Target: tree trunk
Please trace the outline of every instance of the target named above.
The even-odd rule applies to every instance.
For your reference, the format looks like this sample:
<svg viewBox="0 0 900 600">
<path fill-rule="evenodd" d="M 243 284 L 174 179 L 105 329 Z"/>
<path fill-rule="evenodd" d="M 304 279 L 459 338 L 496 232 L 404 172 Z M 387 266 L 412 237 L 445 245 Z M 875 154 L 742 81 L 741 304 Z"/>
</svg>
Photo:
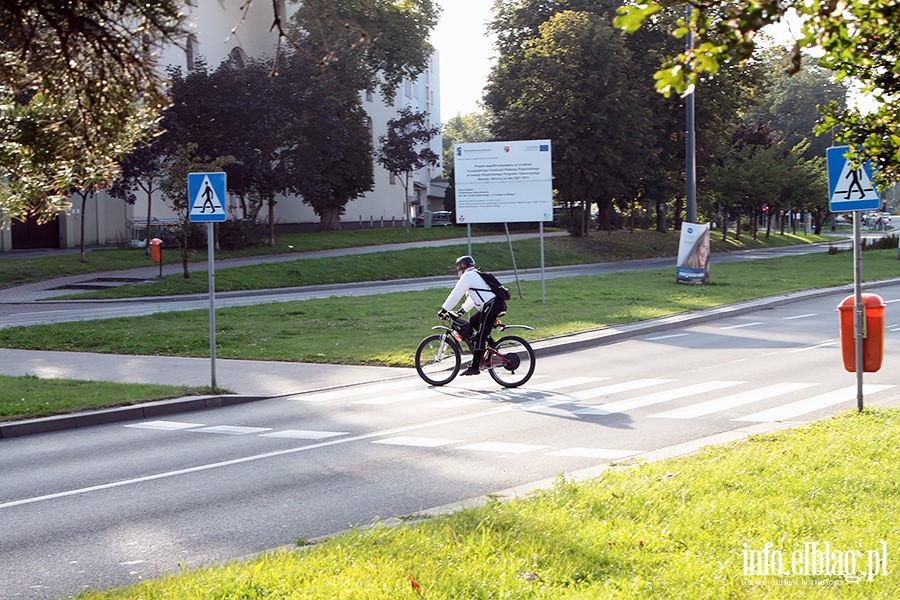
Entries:
<svg viewBox="0 0 900 600">
<path fill-rule="evenodd" d="M 666 207 L 666 203 L 661 200 L 656 200 L 656 231 L 662 233 L 667 233 Z"/>
<path fill-rule="evenodd" d="M 87 193 L 83 191 L 79 191 L 82 199 L 80 233 L 80 263 L 87 263 L 85 248 L 85 216 Z"/>
<path fill-rule="evenodd" d="M 276 243 L 275 228 L 275 213 L 274 215 L 276 201 L 272 197 L 268 201 L 268 208 L 269 238 L 268 245 L 271 247 L 275 247 Z"/>
<path fill-rule="evenodd" d="M 150 228 L 152 213 L 151 203 L 152 197 L 153 184 L 151 179 L 149 187 L 147 191 L 147 215 L 146 226 L 145 255 L 150 257 L 150 238 L 151 240 Z"/>
<path fill-rule="evenodd" d="M 341 230 L 340 215 L 340 207 L 326 207 L 320 211 L 319 215 L 320 219 L 320 231 L 337 231 Z"/>
</svg>

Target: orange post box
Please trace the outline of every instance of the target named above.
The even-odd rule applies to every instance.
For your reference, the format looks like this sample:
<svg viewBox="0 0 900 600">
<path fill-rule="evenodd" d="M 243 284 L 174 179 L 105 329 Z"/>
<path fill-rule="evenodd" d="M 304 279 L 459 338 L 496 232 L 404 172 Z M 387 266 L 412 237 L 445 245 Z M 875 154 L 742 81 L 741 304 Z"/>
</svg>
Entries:
<svg viewBox="0 0 900 600">
<path fill-rule="evenodd" d="M 150 251 L 151 259 L 156 263 L 162 263 L 162 256 L 161 247 L 163 242 L 160 238 L 155 238 L 150 241 Z"/>
<path fill-rule="evenodd" d="M 864 293 L 861 296 L 861 304 L 865 309 L 865 313 L 862 351 L 864 372 L 875 372 L 880 369 L 883 358 L 884 336 L 884 323 L 885 303 L 878 294 Z M 855 295 L 849 295 L 838 306 L 840 321 L 840 330 L 842 354 L 844 367 L 848 372 L 856 372 L 856 346 L 854 326 L 855 318 Z"/>
</svg>

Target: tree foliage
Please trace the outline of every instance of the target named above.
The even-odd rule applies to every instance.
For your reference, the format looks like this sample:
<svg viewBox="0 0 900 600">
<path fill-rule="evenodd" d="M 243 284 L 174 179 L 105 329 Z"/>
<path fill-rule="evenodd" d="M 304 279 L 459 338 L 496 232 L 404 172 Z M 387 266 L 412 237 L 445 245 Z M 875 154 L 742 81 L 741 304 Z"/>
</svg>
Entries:
<svg viewBox="0 0 900 600">
<path fill-rule="evenodd" d="M 500 139 L 549 139 L 553 141 L 554 184 L 559 201 L 565 205 L 585 204 L 584 216 L 592 203 L 597 203 L 602 217 L 607 220 L 615 198 L 631 195 L 642 174 L 646 159 L 654 152 L 650 144 L 651 114 L 630 82 L 632 61 L 622 35 L 611 27 L 611 14 L 598 3 L 590 10 L 567 10 L 567 6 L 581 3 L 555 2 L 555 11 L 549 10 L 549 4 L 523 0 L 503 3 L 493 26 L 498 34 L 501 56 L 491 75 L 484 101 L 495 113 L 491 131 Z M 586 234 L 586 221 L 576 222 L 573 234 Z M 545 19 L 539 23 L 534 13 L 542 13 Z"/>
<path fill-rule="evenodd" d="M 376 160 L 390 173 L 399 179 L 404 191 L 404 218 L 408 228 L 409 212 L 407 204 L 409 193 L 409 175 L 418 169 L 439 164 L 440 158 L 428 145 L 433 138 L 441 133 L 441 126 L 428 126 L 428 113 L 415 111 L 408 107 L 399 109 L 397 117 L 388 121 L 386 134 L 379 138 L 379 147 L 376 153 Z"/>
<path fill-rule="evenodd" d="M 790 11 L 795 11 L 803 19 L 802 36 L 792 46 L 784 58 L 786 72 L 795 73 L 802 68 L 802 49 L 816 48 L 823 52 L 817 63 L 831 71 L 839 78 L 859 82 L 861 92 L 875 100 L 876 108 L 871 111 L 854 106 L 842 108 L 839 103 L 831 103 L 819 131 L 835 130 L 835 140 L 849 144 L 855 161 L 870 160 L 876 168 L 876 179 L 883 183 L 896 181 L 900 172 L 900 74 L 895 66 L 900 51 L 900 13 L 894 0 L 851 0 L 823 2 L 808 2 L 801 0 L 743 0 L 735 2 L 720 0 L 706 0 L 692 3 L 691 19 L 684 19 L 674 34 L 681 39 L 690 31 L 697 38 L 693 48 L 667 58 L 656 75 L 658 90 L 666 94 L 685 92 L 703 76 L 716 74 L 724 63 L 747 60 L 757 49 L 757 35 L 765 26 L 783 21 Z M 621 8 L 616 25 L 631 33 L 653 18 L 665 7 L 685 5 L 681 0 L 663 0 L 655 3 L 634 4 Z"/>
<path fill-rule="evenodd" d="M 0 206 L 4 218 L 23 220 L 33 214 L 45 221 L 67 206 L 65 199 L 71 189 L 87 189 L 115 178 L 115 159 L 125 154 L 154 127 L 165 100 L 160 76 L 151 52 L 162 43 L 175 43 L 183 36 L 181 3 L 173 0 L 83 0 L 75 2 L 51 2 L 39 0 L 3 0 L 0 4 L 0 176 Z"/>
<path fill-rule="evenodd" d="M 332 70 L 340 73 L 340 78 L 355 90 L 379 90 L 388 102 L 392 101 L 397 88 L 405 77 L 413 79 L 423 72 L 433 51 L 428 38 L 438 19 L 439 10 L 433 0 L 301 0 L 295 0 L 300 6 L 291 18 L 291 26 L 285 35 L 295 49 Z"/>
</svg>

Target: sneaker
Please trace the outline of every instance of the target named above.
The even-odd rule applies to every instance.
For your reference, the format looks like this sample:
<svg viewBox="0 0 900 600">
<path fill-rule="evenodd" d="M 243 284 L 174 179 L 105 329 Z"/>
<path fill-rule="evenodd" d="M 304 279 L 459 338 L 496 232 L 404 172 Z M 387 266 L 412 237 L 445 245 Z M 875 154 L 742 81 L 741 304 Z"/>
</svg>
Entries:
<svg viewBox="0 0 900 600">
<path fill-rule="evenodd" d="M 469 366 L 466 370 L 460 373 L 460 375 L 464 376 L 477 375 L 480 373 L 480 369 L 477 367 L 473 366 Z"/>
</svg>

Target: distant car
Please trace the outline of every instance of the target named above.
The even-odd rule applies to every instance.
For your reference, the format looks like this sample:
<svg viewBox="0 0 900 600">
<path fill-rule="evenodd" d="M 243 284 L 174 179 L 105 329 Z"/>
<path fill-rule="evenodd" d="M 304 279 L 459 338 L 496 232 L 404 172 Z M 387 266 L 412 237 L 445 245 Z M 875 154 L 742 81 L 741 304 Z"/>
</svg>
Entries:
<svg viewBox="0 0 900 600">
<path fill-rule="evenodd" d="M 453 220 L 452 213 L 448 211 L 436 211 L 431 213 L 431 227 L 442 227 L 454 225 Z M 413 227 L 424 227 L 425 221 L 424 216 L 413 218 Z"/>
</svg>

